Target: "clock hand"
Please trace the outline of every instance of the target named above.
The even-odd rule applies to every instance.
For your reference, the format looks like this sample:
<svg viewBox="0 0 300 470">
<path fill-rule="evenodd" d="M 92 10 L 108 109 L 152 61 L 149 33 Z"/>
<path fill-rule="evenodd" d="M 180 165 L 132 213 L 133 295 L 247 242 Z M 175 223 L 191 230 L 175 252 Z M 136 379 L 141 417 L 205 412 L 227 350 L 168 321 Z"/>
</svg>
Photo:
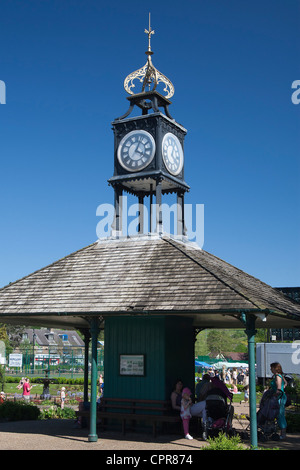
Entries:
<svg viewBox="0 0 300 470">
<path fill-rule="evenodd" d="M 136 151 L 141 154 L 144 152 L 144 146 L 142 146 L 142 148 L 140 142 L 136 150 Z M 141 147 L 141 150 L 140 148 Z"/>
<path fill-rule="evenodd" d="M 131 155 L 131 159 L 134 160 L 139 160 L 143 155 L 144 150 L 142 145 L 141 150 L 140 147 L 140 143 L 138 142 L 135 146 L 133 151 Z"/>
<path fill-rule="evenodd" d="M 168 147 L 168 158 L 172 164 L 173 163 L 174 163 L 173 153 L 173 149 L 172 147 Z"/>
<path fill-rule="evenodd" d="M 139 143 L 136 149 L 135 150 L 135 154 L 137 154 L 138 158 L 141 158 L 143 156 L 144 152 L 144 146 Z"/>
</svg>

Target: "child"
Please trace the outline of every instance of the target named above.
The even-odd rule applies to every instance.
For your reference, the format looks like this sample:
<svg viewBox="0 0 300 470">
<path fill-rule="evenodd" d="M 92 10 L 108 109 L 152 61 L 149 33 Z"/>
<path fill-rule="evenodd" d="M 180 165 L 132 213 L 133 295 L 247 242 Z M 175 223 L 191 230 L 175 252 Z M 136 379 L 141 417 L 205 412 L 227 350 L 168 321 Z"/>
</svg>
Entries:
<svg viewBox="0 0 300 470">
<path fill-rule="evenodd" d="M 65 394 L 65 387 L 62 387 L 60 394 L 61 404 L 61 409 L 64 409 L 64 404 L 66 395 Z"/>
<path fill-rule="evenodd" d="M 189 433 L 189 423 L 191 416 L 190 408 L 192 403 L 190 396 L 191 396 L 191 392 L 189 388 L 185 388 L 182 390 L 181 409 L 180 415 L 183 423 L 183 427 L 186 440 L 187 439 L 193 439 L 193 438 Z"/>
<path fill-rule="evenodd" d="M 23 385 L 25 381 L 25 377 L 22 377 L 18 385 L 17 384 L 17 389 L 23 389 Z"/>
<path fill-rule="evenodd" d="M 4 391 L 1 391 L 0 398 L 0 404 L 3 404 L 4 403 L 6 399 Z"/>
<path fill-rule="evenodd" d="M 244 378 L 243 385 L 245 386 L 243 387 L 244 393 L 244 400 L 241 400 L 240 403 L 248 403 L 249 401 L 249 377 L 247 373 Z"/>
</svg>

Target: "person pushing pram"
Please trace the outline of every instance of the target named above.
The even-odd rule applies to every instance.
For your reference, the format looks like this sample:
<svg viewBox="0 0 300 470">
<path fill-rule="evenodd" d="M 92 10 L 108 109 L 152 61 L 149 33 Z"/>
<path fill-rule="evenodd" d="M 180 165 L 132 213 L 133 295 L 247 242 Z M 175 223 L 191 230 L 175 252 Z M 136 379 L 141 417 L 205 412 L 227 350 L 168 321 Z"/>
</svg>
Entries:
<svg viewBox="0 0 300 470">
<path fill-rule="evenodd" d="M 270 366 L 273 376 L 270 388 L 264 393 L 260 403 L 259 410 L 257 413 L 257 423 L 263 433 L 263 437 L 266 438 L 271 434 L 274 439 L 276 436 L 276 423 L 281 431 L 279 439 L 285 439 L 286 435 L 286 429 L 287 425 L 285 417 L 285 409 L 287 398 L 284 389 L 286 385 L 281 366 L 277 361 Z"/>
<path fill-rule="evenodd" d="M 234 409 L 232 403 L 233 394 L 228 389 L 226 385 L 217 377 L 210 377 L 210 385 L 206 392 L 205 400 L 206 402 L 206 424 L 205 422 L 206 433 L 223 431 L 227 434 L 232 432 L 232 424 Z M 226 403 L 228 399 L 230 403 Z"/>
</svg>

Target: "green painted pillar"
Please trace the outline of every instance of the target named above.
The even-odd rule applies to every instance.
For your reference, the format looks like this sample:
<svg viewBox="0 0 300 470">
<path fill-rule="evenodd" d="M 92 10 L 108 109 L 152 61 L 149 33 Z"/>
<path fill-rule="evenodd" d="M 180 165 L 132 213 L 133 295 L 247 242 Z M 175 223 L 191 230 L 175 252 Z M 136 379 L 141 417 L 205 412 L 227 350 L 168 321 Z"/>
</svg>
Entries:
<svg viewBox="0 0 300 470">
<path fill-rule="evenodd" d="M 83 400 L 84 402 L 88 402 L 88 375 L 89 377 L 88 370 L 88 362 L 89 347 L 90 335 L 89 330 L 85 329 L 83 333 L 84 333 L 85 352 L 84 357 L 84 395 Z"/>
<path fill-rule="evenodd" d="M 246 328 L 245 332 L 247 336 L 248 340 L 249 371 L 249 394 L 250 416 L 250 443 L 252 449 L 257 449 L 258 445 L 257 430 L 257 425 L 256 392 L 256 384 L 255 361 L 255 332 L 256 334 L 255 325 L 255 316 L 247 314 L 246 317 Z"/>
<path fill-rule="evenodd" d="M 92 345 L 92 355 L 91 386 L 91 392 L 90 415 L 90 432 L 88 436 L 88 442 L 95 442 L 99 439 L 96 431 L 97 415 L 97 349 L 99 329 L 98 321 L 98 317 L 92 317 L 90 325 L 91 323 L 90 329 Z"/>
</svg>

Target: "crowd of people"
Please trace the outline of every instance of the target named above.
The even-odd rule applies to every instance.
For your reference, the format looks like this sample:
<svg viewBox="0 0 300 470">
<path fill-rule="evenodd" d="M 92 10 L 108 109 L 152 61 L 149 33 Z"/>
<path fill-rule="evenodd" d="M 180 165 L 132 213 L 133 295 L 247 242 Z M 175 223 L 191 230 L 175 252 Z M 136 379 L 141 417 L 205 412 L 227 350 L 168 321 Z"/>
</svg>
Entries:
<svg viewBox="0 0 300 470">
<path fill-rule="evenodd" d="M 243 385 L 244 400 L 240 400 L 241 403 L 247 403 L 249 400 L 249 373 L 248 368 L 235 368 L 237 367 L 229 368 L 223 366 L 221 371 L 212 367 L 207 370 L 203 375 L 207 375 L 210 377 L 218 377 L 225 384 L 230 388 L 233 394 L 240 393 L 238 390 L 237 385 Z M 196 388 L 196 397 L 197 395 L 197 387 L 199 382 L 199 387 L 202 381 L 198 377 Z"/>
<path fill-rule="evenodd" d="M 206 431 L 207 414 L 206 416 L 206 400 L 209 394 L 218 394 L 226 400 L 232 401 L 233 394 L 232 393 L 218 375 L 214 375 L 204 374 L 202 380 L 197 383 L 195 392 L 196 398 L 194 403 L 191 398 L 192 394 L 191 390 L 187 387 L 183 387 L 183 382 L 179 378 L 176 382 L 171 395 L 171 403 L 173 410 L 179 411 L 182 420 L 184 433 L 186 439 L 193 439 L 189 431 L 190 418 L 193 416 L 201 417 L 202 419 L 203 434 L 202 435 L 205 440 L 207 436 Z M 233 407 L 232 409 L 232 415 L 233 413 Z"/>
<path fill-rule="evenodd" d="M 31 392 L 33 386 L 30 384 L 30 380 L 26 377 L 22 377 L 19 382 L 16 388 L 21 391 L 22 391 L 22 397 L 24 401 L 29 403 L 30 402 Z M 66 398 L 66 389 L 63 385 L 59 393 L 61 406 L 61 409 L 64 409 L 64 406 Z M 0 396 L 0 404 L 4 403 L 6 400 L 6 396 L 4 392 L 5 391 L 1 391 Z"/>
<path fill-rule="evenodd" d="M 195 398 L 193 403 L 192 398 L 192 392 L 188 387 L 184 387 L 182 380 L 177 380 L 171 395 L 171 400 L 172 408 L 180 413 L 183 425 L 184 434 L 186 439 L 193 439 L 189 431 L 189 424 L 192 416 L 197 416 L 202 418 L 203 430 L 203 437 L 206 438 L 206 421 L 207 417 L 206 404 L 207 398 L 210 393 L 218 393 L 227 400 L 232 401 L 233 394 L 237 392 L 237 385 L 243 385 L 244 399 L 239 401 L 246 404 L 249 400 L 249 374 L 247 369 L 243 369 L 237 370 L 237 368 L 230 369 L 223 367 L 222 371 L 215 370 L 212 368 L 205 371 L 202 376 L 202 379 L 198 378 L 195 389 Z M 284 377 L 280 363 L 271 363 L 271 369 L 273 376 L 270 386 L 270 388 L 279 400 L 279 414 L 277 417 L 277 423 L 280 430 L 280 439 L 285 439 L 287 426 L 285 416 L 286 395 L 284 390 L 287 383 Z M 232 408 L 232 416 L 233 414 L 233 406 Z"/>
</svg>

